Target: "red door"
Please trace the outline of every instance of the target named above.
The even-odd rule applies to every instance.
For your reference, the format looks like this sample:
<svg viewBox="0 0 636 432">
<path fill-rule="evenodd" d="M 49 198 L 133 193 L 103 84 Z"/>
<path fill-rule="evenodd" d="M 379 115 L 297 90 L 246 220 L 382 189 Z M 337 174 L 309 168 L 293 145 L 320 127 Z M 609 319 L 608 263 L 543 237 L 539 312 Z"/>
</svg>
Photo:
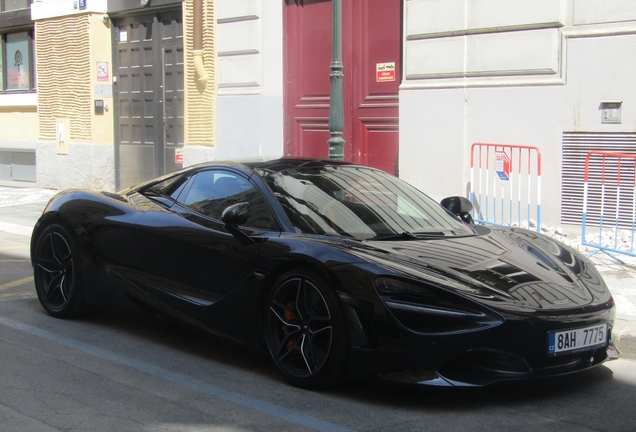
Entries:
<svg viewBox="0 0 636 432">
<path fill-rule="evenodd" d="M 401 0 L 343 0 L 342 22 L 345 124 L 343 137 L 346 141 L 345 158 L 350 161 L 372 166 L 397 174 L 398 158 L 398 93 L 401 71 Z M 284 25 L 285 47 L 285 153 L 294 156 L 328 157 L 328 127 L 330 82 L 332 1 L 320 0 L 286 0 Z"/>
</svg>

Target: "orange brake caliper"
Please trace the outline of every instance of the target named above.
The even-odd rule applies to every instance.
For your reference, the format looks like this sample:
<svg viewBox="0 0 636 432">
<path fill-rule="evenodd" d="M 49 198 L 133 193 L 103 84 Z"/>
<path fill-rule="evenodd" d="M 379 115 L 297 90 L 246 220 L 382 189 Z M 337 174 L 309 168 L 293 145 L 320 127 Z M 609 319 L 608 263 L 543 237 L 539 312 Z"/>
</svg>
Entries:
<svg viewBox="0 0 636 432">
<path fill-rule="evenodd" d="M 285 310 L 284 315 L 285 319 L 291 322 L 293 322 L 297 319 L 296 315 L 292 312 L 288 310 Z M 286 345 L 286 347 L 288 351 L 292 349 L 296 343 L 296 338 L 291 338 Z M 291 301 L 287 304 L 288 307 L 292 308 L 294 307 L 294 303 L 295 302 Z M 287 328 L 283 326 L 283 331 L 286 335 Z"/>
</svg>

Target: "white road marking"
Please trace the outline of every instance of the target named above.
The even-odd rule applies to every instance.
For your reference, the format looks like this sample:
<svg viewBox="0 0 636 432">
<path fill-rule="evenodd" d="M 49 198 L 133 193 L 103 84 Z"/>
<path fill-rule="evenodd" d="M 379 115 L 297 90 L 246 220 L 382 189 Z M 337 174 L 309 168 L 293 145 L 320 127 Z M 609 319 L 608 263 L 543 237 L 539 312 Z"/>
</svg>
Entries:
<svg viewBox="0 0 636 432">
<path fill-rule="evenodd" d="M 0 207 L 7 207 L 40 202 L 47 202 L 51 197 L 57 193 L 57 191 L 53 190 L 29 188 L 18 188 L 0 187 Z"/>
<path fill-rule="evenodd" d="M 30 237 L 33 231 L 33 226 L 28 226 L 10 223 L 0 222 L 0 231 L 3 231 L 7 233 Z"/>
<path fill-rule="evenodd" d="M 613 295 L 615 301 L 617 306 L 617 315 L 628 315 L 636 318 L 636 306 L 627 298 L 623 295 Z"/>
<path fill-rule="evenodd" d="M 616 303 L 616 311 L 617 315 L 628 315 L 636 318 L 636 306 L 628 298 L 623 295 L 618 294 L 613 296 Z"/>
</svg>

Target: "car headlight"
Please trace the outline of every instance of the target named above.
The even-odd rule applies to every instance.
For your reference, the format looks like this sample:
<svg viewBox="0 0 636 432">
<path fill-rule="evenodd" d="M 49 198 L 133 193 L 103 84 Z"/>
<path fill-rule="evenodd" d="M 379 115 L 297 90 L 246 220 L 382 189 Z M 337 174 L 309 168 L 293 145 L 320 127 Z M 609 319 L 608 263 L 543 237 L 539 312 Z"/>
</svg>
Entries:
<svg viewBox="0 0 636 432">
<path fill-rule="evenodd" d="M 474 302 L 436 286 L 392 277 L 380 276 L 373 281 L 377 293 L 393 316 L 404 326 L 412 331 L 419 333 L 450 333 L 479 330 L 497 325 L 503 321 L 497 314 Z"/>
<path fill-rule="evenodd" d="M 375 280 L 375 287 L 380 295 L 405 295 L 410 294 L 426 298 L 435 299 L 435 293 L 428 287 L 413 283 L 409 281 L 388 277 L 377 277 Z"/>
</svg>

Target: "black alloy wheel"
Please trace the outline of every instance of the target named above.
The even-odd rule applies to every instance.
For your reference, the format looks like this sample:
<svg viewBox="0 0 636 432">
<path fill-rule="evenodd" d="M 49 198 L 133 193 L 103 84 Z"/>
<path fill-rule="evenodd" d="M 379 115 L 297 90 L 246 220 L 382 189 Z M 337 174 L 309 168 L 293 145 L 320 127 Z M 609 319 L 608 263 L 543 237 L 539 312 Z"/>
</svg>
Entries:
<svg viewBox="0 0 636 432">
<path fill-rule="evenodd" d="M 50 315 L 60 318 L 70 317 L 81 312 L 83 303 L 79 286 L 79 273 L 78 269 L 79 261 L 72 238 L 66 229 L 59 225 L 51 225 L 42 232 L 36 245 L 34 261 L 34 280 L 38 297 L 43 307 Z"/>
<path fill-rule="evenodd" d="M 341 305 L 335 295 L 317 275 L 308 271 L 295 271 L 282 276 L 270 294 L 265 315 L 265 329 L 268 348 L 271 357 L 282 374 L 294 385 L 305 388 L 321 388 L 336 384 L 343 377 L 347 358 L 347 340 L 346 323 Z"/>
</svg>

